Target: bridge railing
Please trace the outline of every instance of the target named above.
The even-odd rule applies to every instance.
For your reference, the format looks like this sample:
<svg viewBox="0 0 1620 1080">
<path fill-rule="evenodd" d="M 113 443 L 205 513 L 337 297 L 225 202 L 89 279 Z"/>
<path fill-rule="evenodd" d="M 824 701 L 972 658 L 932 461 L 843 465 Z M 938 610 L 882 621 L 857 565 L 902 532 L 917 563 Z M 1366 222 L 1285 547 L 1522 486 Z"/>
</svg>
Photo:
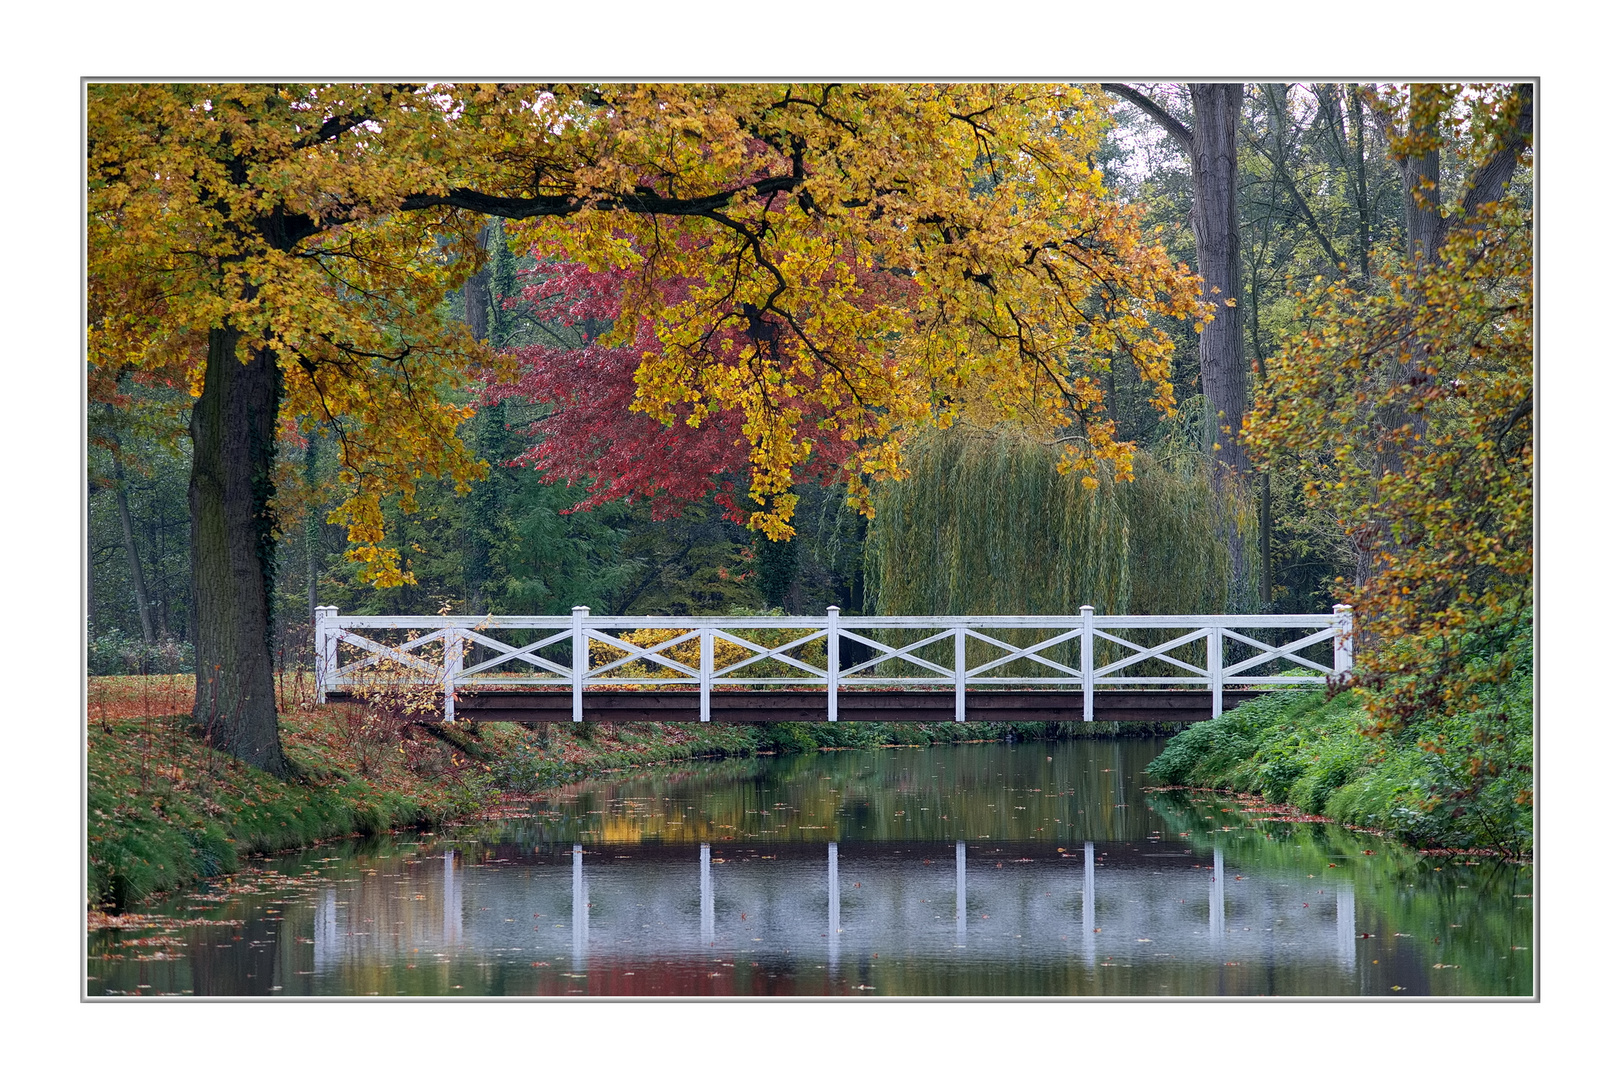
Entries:
<svg viewBox="0 0 1620 1080">
<path fill-rule="evenodd" d="M 1216 717 L 1226 688 L 1321 684 L 1346 678 L 1352 666 L 1352 611 L 1342 604 L 1330 615 L 1097 615 L 1089 605 L 1073 616 L 845 616 L 834 606 L 822 617 L 599 616 L 580 606 L 567 616 L 341 616 L 333 606 L 315 609 L 316 680 L 322 702 L 330 691 L 361 692 L 386 683 L 442 696 L 445 717 L 453 720 L 457 691 L 510 688 L 571 692 L 573 720 L 583 719 L 585 691 L 605 689 L 697 689 L 701 721 L 710 720 L 712 693 L 738 689 L 826 688 L 828 720 L 837 720 L 840 691 L 920 688 L 955 689 L 956 720 L 965 720 L 967 688 L 1069 689 L 1083 693 L 1085 720 L 1092 721 L 1097 688 L 1155 687 L 1209 690 Z"/>
</svg>

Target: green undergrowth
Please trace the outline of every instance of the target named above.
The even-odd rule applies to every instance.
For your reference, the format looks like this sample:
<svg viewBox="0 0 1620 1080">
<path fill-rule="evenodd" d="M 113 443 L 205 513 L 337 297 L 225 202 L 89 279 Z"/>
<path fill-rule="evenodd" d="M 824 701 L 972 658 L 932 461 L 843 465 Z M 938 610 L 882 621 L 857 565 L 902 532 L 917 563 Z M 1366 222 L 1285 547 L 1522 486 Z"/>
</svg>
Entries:
<svg viewBox="0 0 1620 1080">
<path fill-rule="evenodd" d="M 695 758 L 807 752 L 830 748 L 1161 733 L 1149 726 L 1102 724 L 726 724 L 722 723 L 560 724 L 536 731 L 511 723 L 426 725 L 381 722 L 359 705 L 292 709 L 281 714 L 282 741 L 297 775 L 282 780 L 208 748 L 185 716 L 93 719 L 87 728 L 87 902 L 117 909 L 210 876 L 232 873 L 243 856 L 303 847 L 336 837 L 434 825 L 473 816 L 503 800 L 630 767 Z"/>
<path fill-rule="evenodd" d="M 302 847 L 334 837 L 433 824 L 477 809 L 486 797 L 471 769 L 412 769 L 384 761 L 362 763 L 355 755 L 313 752 L 304 739 L 288 738 L 288 753 L 300 775 L 285 781 L 211 750 L 189 732 L 188 717 L 167 717 L 97 723 L 89 727 L 87 785 L 87 899 L 90 904 L 118 908 L 206 877 L 233 872 L 241 856 Z"/>
<path fill-rule="evenodd" d="M 1218 718 L 1193 725 L 1170 740 L 1162 754 L 1147 767 L 1148 776 L 1163 784 L 1246 792 L 1351 826 L 1375 829 L 1416 847 L 1487 850 L 1515 856 L 1529 856 L 1532 846 L 1533 683 L 1528 653 L 1493 700 L 1464 715 L 1420 719 L 1396 733 L 1369 735 L 1362 691 L 1352 690 L 1327 698 L 1322 691 L 1278 693 L 1250 701 Z"/>
</svg>

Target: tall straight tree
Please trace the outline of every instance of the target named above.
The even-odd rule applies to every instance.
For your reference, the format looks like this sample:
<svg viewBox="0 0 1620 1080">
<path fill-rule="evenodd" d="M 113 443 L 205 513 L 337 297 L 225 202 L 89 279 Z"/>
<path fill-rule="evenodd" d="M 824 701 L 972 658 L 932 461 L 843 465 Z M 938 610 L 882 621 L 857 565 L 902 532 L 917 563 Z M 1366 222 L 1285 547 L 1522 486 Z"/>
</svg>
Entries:
<svg viewBox="0 0 1620 1080">
<path fill-rule="evenodd" d="M 1247 457 L 1235 435 L 1247 406 L 1241 311 L 1242 269 L 1237 206 L 1237 133 L 1243 93 L 1242 83 L 1189 83 L 1195 121 L 1190 129 L 1150 96 L 1128 85 L 1104 83 L 1105 89 L 1135 104 L 1169 134 L 1191 161 L 1194 190 L 1191 218 L 1204 297 L 1215 309 L 1199 334 L 1200 382 L 1206 402 L 1204 420 L 1205 449 L 1219 466 L 1218 481 L 1224 484 L 1241 483 L 1247 469 Z"/>
<path fill-rule="evenodd" d="M 1170 135 L 1191 161 L 1194 195 L 1191 217 L 1204 299 L 1213 306 L 1214 315 L 1204 323 L 1199 336 L 1199 375 L 1204 397 L 1204 445 L 1215 467 L 1217 488 L 1233 500 L 1245 497 L 1249 462 L 1238 436 L 1248 400 L 1243 344 L 1242 265 L 1237 204 L 1238 176 L 1238 125 L 1243 102 L 1242 83 L 1189 83 L 1194 122 L 1190 129 L 1150 96 L 1128 85 L 1104 83 L 1103 88 L 1136 105 Z M 1245 580 L 1245 541 L 1234 519 L 1225 525 L 1234 582 Z"/>
<path fill-rule="evenodd" d="M 1047 85 L 154 86 L 91 86 L 88 96 L 91 363 L 164 372 L 192 390 L 194 561 L 198 603 L 196 716 L 226 751 L 284 773 L 270 676 L 267 595 L 274 554 L 273 482 L 278 422 L 324 423 L 332 434 L 349 494 L 335 512 L 368 579 L 385 586 L 411 580 L 383 538 L 382 496 L 395 491 L 407 513 L 418 477 L 442 474 L 464 487 L 481 472 L 455 433 L 470 409 L 447 404 L 444 392 L 492 360 L 460 320 L 441 319 L 441 300 L 483 264 L 477 237 L 486 215 L 524 222 L 517 240 L 598 266 L 638 267 L 614 333 L 627 340 L 647 321 L 659 346 L 642 355 L 635 408 L 666 424 L 737 415 L 749 450 L 751 526 L 778 540 L 793 535 L 794 482 L 813 452 L 797 434 L 804 400 L 854 449 L 845 466 L 858 503 L 871 480 L 901 475 L 901 442 L 917 425 L 952 422 L 970 385 L 996 409 L 1034 411 L 1067 434 L 1067 467 L 1129 475 L 1131 445 L 1117 441 L 1094 375 L 1125 356 L 1169 412 L 1171 342 L 1152 319 L 1207 317 L 1193 282 L 1139 232 L 1139 213 L 1109 198 L 1088 159 L 1106 122 L 1106 99 L 1093 88 Z M 911 288 L 905 303 L 870 303 L 861 275 L 900 276 Z M 657 287 L 667 279 L 686 283 L 678 296 Z"/>
</svg>

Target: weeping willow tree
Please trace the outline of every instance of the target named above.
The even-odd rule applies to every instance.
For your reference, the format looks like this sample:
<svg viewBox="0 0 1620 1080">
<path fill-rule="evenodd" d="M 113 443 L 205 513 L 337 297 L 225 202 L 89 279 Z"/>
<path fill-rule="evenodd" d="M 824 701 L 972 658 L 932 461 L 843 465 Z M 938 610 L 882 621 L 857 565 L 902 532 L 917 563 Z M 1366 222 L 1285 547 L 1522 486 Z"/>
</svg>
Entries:
<svg viewBox="0 0 1620 1080">
<path fill-rule="evenodd" d="M 865 548 L 868 611 L 879 614 L 1073 614 L 1088 603 L 1100 614 L 1189 614 L 1222 612 L 1232 595 L 1253 596 L 1252 582 L 1233 582 L 1218 497 L 1197 454 L 1137 451 L 1132 482 L 1114 482 L 1104 477 L 1090 490 L 1079 475 L 1057 473 L 1058 451 L 1016 431 L 988 431 L 959 428 L 922 435 L 908 448 L 909 479 L 879 490 Z M 1245 521 L 1251 544 L 1254 523 Z"/>
</svg>

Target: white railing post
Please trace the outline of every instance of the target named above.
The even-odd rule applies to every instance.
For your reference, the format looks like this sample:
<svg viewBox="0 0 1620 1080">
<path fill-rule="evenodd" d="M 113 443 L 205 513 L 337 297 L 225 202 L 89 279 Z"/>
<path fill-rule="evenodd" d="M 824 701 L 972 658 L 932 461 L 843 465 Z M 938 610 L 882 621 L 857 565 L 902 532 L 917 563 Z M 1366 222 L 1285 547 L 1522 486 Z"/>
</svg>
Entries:
<svg viewBox="0 0 1620 1080">
<path fill-rule="evenodd" d="M 839 655 L 839 629 L 838 622 L 840 611 L 838 606 L 828 606 L 827 613 L 827 707 L 829 721 L 836 721 L 838 717 L 838 677 L 841 666 Z"/>
<path fill-rule="evenodd" d="M 318 704 L 325 704 L 327 689 L 335 689 L 335 674 L 337 670 L 337 628 L 330 622 L 339 614 L 336 606 L 317 606 L 314 611 L 315 651 L 315 673 Z"/>
<path fill-rule="evenodd" d="M 464 644 L 462 630 L 452 627 L 447 627 L 444 632 L 444 722 L 449 723 L 455 721 L 455 684 L 463 666 Z"/>
<path fill-rule="evenodd" d="M 573 606 L 572 611 L 572 663 L 571 668 L 572 690 L 572 719 L 576 722 L 583 721 L 583 692 L 585 676 L 589 666 L 589 651 L 584 624 L 590 610 L 588 606 Z"/>
<path fill-rule="evenodd" d="M 711 689 L 715 665 L 714 660 L 714 641 L 713 630 L 709 628 L 701 628 L 700 636 L 700 722 L 709 722 L 711 717 Z"/>
<path fill-rule="evenodd" d="M 1350 605 L 1338 604 L 1333 609 L 1335 619 L 1333 643 L 1333 682 L 1342 683 L 1348 680 L 1353 663 L 1353 610 Z"/>
<path fill-rule="evenodd" d="M 1211 626 L 1208 631 L 1207 658 L 1209 670 L 1209 683 L 1212 699 L 1212 717 L 1219 717 L 1223 710 L 1223 697 L 1224 675 L 1222 653 L 1222 629 L 1218 626 Z"/>
<path fill-rule="evenodd" d="M 1082 622 L 1081 647 L 1081 663 L 1083 694 L 1083 720 L 1088 723 L 1094 721 L 1094 705 L 1095 669 L 1093 629 L 1094 609 L 1092 605 L 1083 605 L 1080 609 Z"/>
<path fill-rule="evenodd" d="M 966 628 L 956 627 L 954 638 L 955 721 L 965 722 L 965 698 L 967 665 L 965 652 L 966 646 Z"/>
</svg>

